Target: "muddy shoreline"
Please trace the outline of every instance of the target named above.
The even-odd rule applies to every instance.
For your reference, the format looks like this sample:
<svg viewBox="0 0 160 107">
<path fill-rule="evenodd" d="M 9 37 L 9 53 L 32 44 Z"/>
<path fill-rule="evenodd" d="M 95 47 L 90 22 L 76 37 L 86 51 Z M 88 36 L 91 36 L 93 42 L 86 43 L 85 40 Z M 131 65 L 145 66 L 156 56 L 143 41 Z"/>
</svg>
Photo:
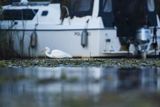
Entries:
<svg viewBox="0 0 160 107">
<path fill-rule="evenodd" d="M 141 59 L 129 58 L 117 58 L 113 59 L 105 58 L 85 58 L 67 59 L 51 59 L 39 58 L 37 59 L 18 59 L 4 60 L 0 60 L 0 67 L 15 67 L 13 66 L 20 67 L 28 67 L 32 66 L 49 67 L 66 66 L 98 66 L 112 66 L 129 67 L 138 67 L 143 66 L 156 67 L 160 67 L 160 59 L 158 58 L 150 58 L 145 60 Z"/>
</svg>

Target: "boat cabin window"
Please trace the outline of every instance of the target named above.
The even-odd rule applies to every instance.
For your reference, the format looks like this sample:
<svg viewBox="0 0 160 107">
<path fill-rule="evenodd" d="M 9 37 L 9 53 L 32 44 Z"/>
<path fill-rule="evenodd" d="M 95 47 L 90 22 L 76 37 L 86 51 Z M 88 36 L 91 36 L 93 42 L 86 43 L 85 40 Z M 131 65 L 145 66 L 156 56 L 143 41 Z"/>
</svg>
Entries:
<svg viewBox="0 0 160 107">
<path fill-rule="evenodd" d="M 106 13 L 112 12 L 113 8 L 112 10 L 112 0 L 101 0 L 100 3 L 99 9 L 99 13 L 100 15 Z"/>
<path fill-rule="evenodd" d="M 51 3 L 60 3 L 60 0 L 51 0 Z"/>
<path fill-rule="evenodd" d="M 146 18 L 148 26 L 157 26 L 157 21 L 156 12 L 156 8 L 155 10 L 156 6 L 155 5 L 156 1 L 154 0 L 147 0 L 147 9 L 148 7 L 147 16 L 146 14 L 147 18 Z"/>
<path fill-rule="evenodd" d="M 154 0 L 147 0 L 147 6 L 149 11 L 151 12 L 155 11 L 155 7 Z"/>
<path fill-rule="evenodd" d="M 47 16 L 48 15 L 48 11 L 46 10 L 42 12 L 41 16 Z"/>
<path fill-rule="evenodd" d="M 103 3 L 103 7 L 102 7 L 104 12 L 112 12 L 112 0 L 104 0 Z"/>
<path fill-rule="evenodd" d="M 70 4 L 71 2 L 70 7 L 70 16 L 73 17 L 74 16 L 81 17 L 89 15 L 92 15 L 93 5 L 94 0 L 70 0 Z"/>
<path fill-rule="evenodd" d="M 114 27 L 114 20 L 113 13 L 112 9 L 113 11 L 112 5 L 112 1 L 114 0 L 100 0 L 99 9 L 99 16 L 101 16 L 103 21 L 104 26 L 107 27 Z"/>
<path fill-rule="evenodd" d="M 2 20 L 32 20 L 38 11 L 37 9 L 33 10 L 31 9 L 20 9 L 22 10 L 16 9 L 12 9 L 14 10 L 3 10 L 2 15 Z"/>
</svg>

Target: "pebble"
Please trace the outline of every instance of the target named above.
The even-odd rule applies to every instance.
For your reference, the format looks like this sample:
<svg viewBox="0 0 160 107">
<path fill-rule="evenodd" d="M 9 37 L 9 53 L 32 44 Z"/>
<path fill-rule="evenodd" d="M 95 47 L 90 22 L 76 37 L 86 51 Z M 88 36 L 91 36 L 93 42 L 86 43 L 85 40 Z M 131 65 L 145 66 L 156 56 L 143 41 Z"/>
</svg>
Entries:
<svg viewBox="0 0 160 107">
<path fill-rule="evenodd" d="M 99 58 L 100 59 L 96 58 L 91 58 L 93 59 L 30 59 L 22 60 L 18 59 L 10 60 L 3 60 L 3 61 L 6 65 L 7 67 L 16 66 L 26 67 L 29 66 L 37 66 L 48 67 L 65 66 L 69 66 L 67 65 L 72 66 L 129 66 L 133 67 L 138 66 L 136 67 L 141 66 L 151 66 L 151 67 L 153 66 L 160 67 L 160 60 L 158 59 L 149 59 L 145 60 L 139 59 L 126 59 L 128 58 L 120 59 L 111 59 L 105 58 L 107 59 L 103 58 L 105 59 Z"/>
</svg>

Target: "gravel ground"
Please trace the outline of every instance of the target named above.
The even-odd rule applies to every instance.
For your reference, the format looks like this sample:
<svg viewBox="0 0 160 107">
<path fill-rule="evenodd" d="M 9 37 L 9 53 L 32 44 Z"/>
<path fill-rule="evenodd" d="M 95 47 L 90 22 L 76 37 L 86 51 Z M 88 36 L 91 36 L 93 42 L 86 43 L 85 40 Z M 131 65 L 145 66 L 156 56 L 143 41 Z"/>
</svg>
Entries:
<svg viewBox="0 0 160 107">
<path fill-rule="evenodd" d="M 13 66 L 24 67 L 34 66 L 49 67 L 66 66 L 98 66 L 112 66 L 129 67 L 137 67 L 141 66 L 160 67 L 160 59 L 158 58 L 150 58 L 145 60 L 141 59 L 127 58 L 112 59 L 106 58 L 82 58 L 78 59 L 19 59 L 5 60 L 1 60 L 0 63 L 0 67 L 15 67 Z"/>
</svg>

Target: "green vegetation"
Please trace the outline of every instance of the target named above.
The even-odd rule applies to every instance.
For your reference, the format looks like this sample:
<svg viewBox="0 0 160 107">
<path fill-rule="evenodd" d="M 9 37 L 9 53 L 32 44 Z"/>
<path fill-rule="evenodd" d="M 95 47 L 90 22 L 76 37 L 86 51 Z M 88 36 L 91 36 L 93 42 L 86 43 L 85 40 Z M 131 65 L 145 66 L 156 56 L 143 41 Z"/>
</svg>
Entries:
<svg viewBox="0 0 160 107">
<path fill-rule="evenodd" d="M 75 77 L 67 78 L 66 74 L 63 73 L 61 76 L 60 80 L 53 77 L 51 78 L 46 78 L 37 80 L 37 83 L 40 84 L 48 84 L 53 83 L 58 81 L 62 81 L 61 80 L 69 83 L 73 83 L 78 82 L 79 78 L 78 80 L 78 77 Z"/>
<path fill-rule="evenodd" d="M 47 84 L 52 83 L 56 81 L 58 81 L 54 78 L 47 78 L 45 79 L 40 79 L 36 82 L 39 84 Z"/>
<path fill-rule="evenodd" d="M 17 82 L 17 81 L 27 78 L 23 75 L 13 76 L 2 76 L 1 74 L 0 79 L 0 84 L 7 82 Z"/>
<path fill-rule="evenodd" d="M 66 107 L 92 107 L 92 103 L 93 103 L 91 100 L 86 97 L 83 97 L 75 99 L 73 98 L 63 100 L 65 101 L 63 102 Z"/>
<path fill-rule="evenodd" d="M 67 76 L 65 72 L 63 71 L 62 70 L 61 79 L 62 80 L 67 80 Z"/>
<path fill-rule="evenodd" d="M 79 81 L 78 77 L 70 77 L 72 78 L 68 78 L 67 81 L 67 82 L 71 83 L 74 83 Z"/>
<path fill-rule="evenodd" d="M 4 61 L 0 61 L 0 67 L 6 67 L 7 66 L 5 62 Z"/>
</svg>

